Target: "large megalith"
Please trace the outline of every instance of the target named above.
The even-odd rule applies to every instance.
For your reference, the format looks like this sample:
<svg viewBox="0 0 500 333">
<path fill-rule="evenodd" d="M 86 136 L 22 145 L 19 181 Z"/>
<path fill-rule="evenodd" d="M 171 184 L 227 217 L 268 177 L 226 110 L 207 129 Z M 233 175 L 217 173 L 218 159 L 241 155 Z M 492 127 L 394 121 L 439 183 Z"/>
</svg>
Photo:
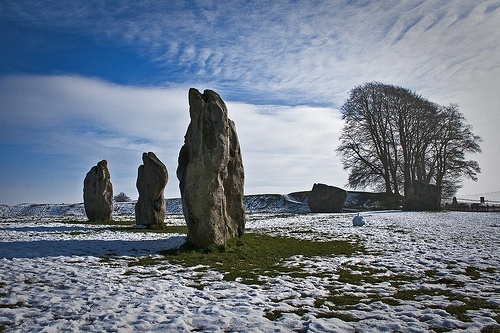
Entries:
<svg viewBox="0 0 500 333">
<path fill-rule="evenodd" d="M 84 206 L 87 217 L 90 221 L 104 221 L 111 220 L 113 209 L 113 191 L 112 184 L 110 180 L 110 174 L 107 167 L 107 160 L 102 160 L 92 167 L 85 177 L 84 182 L 83 196 L 84 198 Z"/>
<path fill-rule="evenodd" d="M 438 186 L 420 181 L 413 181 L 410 186 L 407 194 L 403 201 L 403 209 L 405 210 L 428 211 L 441 210 L 441 190 Z"/>
<path fill-rule="evenodd" d="M 191 88 L 189 92 L 189 111 L 191 120 L 186 133 L 184 144 L 179 153 L 177 174 L 180 184 L 183 211 L 188 229 L 188 240 L 198 247 L 205 248 L 215 245 L 225 244 L 230 238 L 243 235 L 245 226 L 245 209 L 243 204 L 244 186 L 244 171 L 241 153 L 234 123 L 228 118 L 226 105 L 217 93 L 206 89 L 202 95 L 198 90 Z"/>
<path fill-rule="evenodd" d="M 138 169 L 138 175 L 136 184 L 139 194 L 138 200 L 135 207 L 136 224 L 150 228 L 157 229 L 162 229 L 165 225 L 166 208 L 164 194 L 164 190 L 168 180 L 168 173 L 166 167 L 153 152 L 142 154 L 143 165 L 140 165 Z"/>
<path fill-rule="evenodd" d="M 340 212 L 346 200 L 348 194 L 345 190 L 340 188 L 319 183 L 315 183 L 309 196 L 308 202 L 308 206 L 312 213 L 333 213 Z"/>
</svg>

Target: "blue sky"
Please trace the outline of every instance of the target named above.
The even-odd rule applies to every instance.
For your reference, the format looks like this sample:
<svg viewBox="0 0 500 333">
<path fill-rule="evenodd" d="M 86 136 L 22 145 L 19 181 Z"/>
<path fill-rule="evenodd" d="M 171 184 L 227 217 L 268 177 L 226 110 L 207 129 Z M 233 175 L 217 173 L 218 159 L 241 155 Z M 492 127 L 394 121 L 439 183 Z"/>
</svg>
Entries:
<svg viewBox="0 0 500 333">
<path fill-rule="evenodd" d="M 189 87 L 216 90 L 227 103 L 230 118 L 235 121 L 242 149 L 246 178 L 246 194 L 287 192 L 311 189 L 314 181 L 344 187 L 348 179 L 335 152 L 342 125 L 339 109 L 352 88 L 365 82 L 375 81 L 404 86 L 439 104 L 457 103 L 476 133 L 483 138 L 483 154 L 470 157 L 478 161 L 482 169 L 478 182 L 465 181 L 459 196 L 500 191 L 500 155 L 498 127 L 500 116 L 500 5 L 498 0 L 472 1 L 468 0 L 350 1 L 145 1 L 41 1 L 1 0 L 0 8 L 0 204 L 81 202 L 83 182 L 86 172 L 101 159 L 107 159 L 115 192 L 124 192 L 133 198 L 137 197 L 135 183 L 142 152 L 153 150 L 166 165 L 170 175 L 165 197 L 178 197 L 177 158 L 189 120 L 187 94 Z"/>
</svg>

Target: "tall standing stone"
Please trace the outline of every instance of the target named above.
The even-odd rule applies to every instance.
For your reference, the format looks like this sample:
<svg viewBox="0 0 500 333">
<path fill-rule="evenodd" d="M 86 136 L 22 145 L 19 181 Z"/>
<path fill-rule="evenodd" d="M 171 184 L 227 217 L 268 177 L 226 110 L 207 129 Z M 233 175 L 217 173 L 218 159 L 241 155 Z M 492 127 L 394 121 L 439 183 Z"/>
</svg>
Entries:
<svg viewBox="0 0 500 333">
<path fill-rule="evenodd" d="M 168 181 L 168 174 L 166 166 L 161 162 L 153 152 L 142 154 L 143 165 L 140 165 L 138 169 L 138 175 L 136 184 L 139 194 L 138 200 L 135 206 L 136 225 L 141 225 L 153 228 L 161 228 L 165 226 L 166 204 L 165 206 L 164 191 Z"/>
<path fill-rule="evenodd" d="M 107 167 L 107 160 L 102 160 L 92 167 L 85 177 L 84 182 L 83 196 L 84 198 L 84 206 L 87 217 L 90 221 L 104 221 L 111 220 L 113 209 L 113 191 L 112 184 L 110 180 L 110 174 Z"/>
<path fill-rule="evenodd" d="M 225 244 L 229 239 L 243 234 L 245 226 L 245 209 L 242 201 L 244 193 L 244 171 L 241 153 L 234 123 L 228 118 L 226 105 L 217 93 L 206 89 L 202 95 L 198 90 L 191 88 L 189 94 L 190 116 L 191 120 L 185 136 L 185 142 L 179 153 L 177 176 L 180 182 L 180 188 L 184 215 L 188 228 L 188 240 L 196 246 L 204 248 L 217 244 Z"/>
</svg>

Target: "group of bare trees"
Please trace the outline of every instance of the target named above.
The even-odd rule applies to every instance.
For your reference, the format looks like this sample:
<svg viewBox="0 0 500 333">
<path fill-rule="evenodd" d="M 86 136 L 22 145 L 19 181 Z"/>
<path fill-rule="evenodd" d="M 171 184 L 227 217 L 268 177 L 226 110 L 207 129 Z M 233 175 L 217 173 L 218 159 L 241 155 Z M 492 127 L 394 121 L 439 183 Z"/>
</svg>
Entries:
<svg viewBox="0 0 500 333">
<path fill-rule="evenodd" d="M 370 82 L 352 89 L 349 97 L 341 109 L 345 123 L 337 150 L 342 160 L 344 169 L 349 170 L 348 185 L 353 188 L 370 187 L 387 192 L 405 196 L 411 183 L 416 180 L 435 184 L 441 188 L 443 197 L 451 196 L 460 188 L 461 178 L 466 177 L 476 180 L 480 169 L 476 161 L 466 159 L 468 154 L 481 152 L 480 146 L 481 138 L 472 132 L 472 128 L 460 112 L 456 104 L 442 106 L 431 102 L 406 88 L 374 82 Z"/>
</svg>

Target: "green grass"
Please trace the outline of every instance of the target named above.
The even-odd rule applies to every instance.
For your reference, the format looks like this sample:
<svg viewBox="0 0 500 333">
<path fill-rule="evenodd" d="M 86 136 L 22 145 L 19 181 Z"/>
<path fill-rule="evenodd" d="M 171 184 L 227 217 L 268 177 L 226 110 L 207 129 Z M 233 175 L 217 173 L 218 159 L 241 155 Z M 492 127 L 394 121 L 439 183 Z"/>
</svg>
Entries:
<svg viewBox="0 0 500 333">
<path fill-rule="evenodd" d="M 465 270 L 465 274 L 472 279 L 475 280 L 479 279 L 481 276 L 481 275 L 478 269 L 472 266 L 467 266 Z"/>
<path fill-rule="evenodd" d="M 145 266 L 161 264 L 165 260 L 171 263 L 191 267 L 203 265 L 222 273 L 225 280 L 232 281 L 236 279 L 244 283 L 253 284 L 260 284 L 258 276 L 265 276 L 272 277 L 285 274 L 295 277 L 301 277 L 309 275 L 299 267 L 288 267 L 280 264 L 286 259 L 299 254 L 304 257 L 329 256 L 335 256 L 342 255 L 350 257 L 353 253 L 364 250 L 357 242 L 344 240 L 324 242 L 318 242 L 287 237 L 277 237 L 255 233 L 246 233 L 241 237 L 230 240 L 226 245 L 215 246 L 208 249 L 197 249 L 188 242 L 178 249 L 163 251 L 164 258 L 145 257 L 129 264 L 130 266 L 141 265 Z"/>
<path fill-rule="evenodd" d="M 500 333 L 500 325 L 491 325 L 486 327 L 481 330 L 481 333 Z M 498 319 L 497 322 L 499 321 Z"/>
<path fill-rule="evenodd" d="M 24 305 L 24 302 L 20 301 L 19 302 L 12 304 L 0 304 L 0 309 L 3 308 L 12 309 L 20 307 Z"/>
<path fill-rule="evenodd" d="M 398 291 L 393 297 L 400 300 L 415 300 L 421 296 L 442 296 L 447 298 L 450 302 L 454 301 L 458 301 L 461 303 L 457 305 L 449 305 L 443 308 L 445 310 L 450 314 L 454 316 L 458 319 L 464 322 L 470 322 L 471 318 L 465 313 L 470 310 L 489 309 L 498 314 L 499 310 L 498 306 L 488 302 L 484 299 L 477 297 L 464 296 L 459 294 L 455 294 L 450 290 L 435 289 L 425 290 L 410 290 Z"/>
</svg>

